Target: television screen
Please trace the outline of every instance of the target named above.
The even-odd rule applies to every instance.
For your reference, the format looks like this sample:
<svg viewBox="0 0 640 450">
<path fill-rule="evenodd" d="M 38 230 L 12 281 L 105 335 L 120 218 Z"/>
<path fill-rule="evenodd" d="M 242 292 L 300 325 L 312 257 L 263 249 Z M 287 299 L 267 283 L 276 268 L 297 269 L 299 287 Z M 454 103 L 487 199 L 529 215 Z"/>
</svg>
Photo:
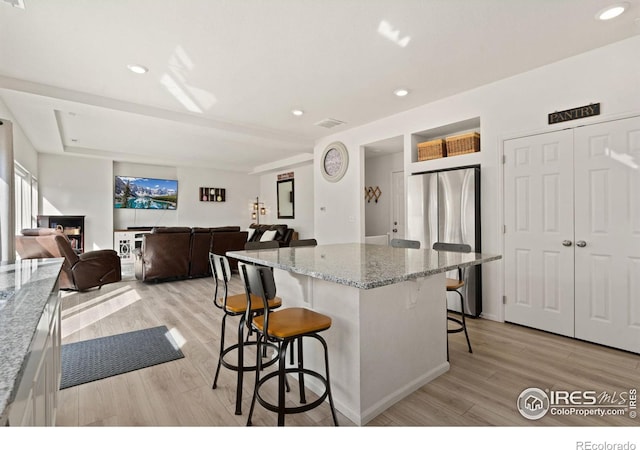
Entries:
<svg viewBox="0 0 640 450">
<path fill-rule="evenodd" d="M 177 206 L 178 183 L 177 180 L 173 180 L 116 176 L 114 190 L 114 208 L 149 209 L 176 210 Z"/>
</svg>

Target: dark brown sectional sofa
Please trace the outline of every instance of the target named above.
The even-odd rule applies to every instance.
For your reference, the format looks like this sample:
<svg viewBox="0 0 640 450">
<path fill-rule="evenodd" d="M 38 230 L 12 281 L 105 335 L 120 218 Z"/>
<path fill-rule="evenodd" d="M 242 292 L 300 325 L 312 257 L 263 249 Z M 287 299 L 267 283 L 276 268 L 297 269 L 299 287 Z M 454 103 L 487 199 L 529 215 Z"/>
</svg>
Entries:
<svg viewBox="0 0 640 450">
<path fill-rule="evenodd" d="M 137 279 L 144 281 L 154 281 L 202 277 L 211 275 L 208 257 L 209 252 L 224 255 L 229 250 L 243 250 L 248 236 L 247 231 L 241 231 L 239 226 L 206 228 L 202 227 L 156 227 L 144 236 L 141 248 L 136 256 L 135 267 L 135 275 Z M 237 261 L 230 258 L 230 263 L 233 269 L 237 269 Z"/>
</svg>

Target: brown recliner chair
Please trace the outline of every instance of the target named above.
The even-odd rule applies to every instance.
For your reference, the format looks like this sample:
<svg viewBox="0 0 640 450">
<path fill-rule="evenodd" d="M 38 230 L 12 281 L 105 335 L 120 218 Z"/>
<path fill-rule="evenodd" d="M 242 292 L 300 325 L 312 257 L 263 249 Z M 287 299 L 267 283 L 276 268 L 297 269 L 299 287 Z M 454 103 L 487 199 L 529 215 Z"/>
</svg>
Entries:
<svg viewBox="0 0 640 450">
<path fill-rule="evenodd" d="M 21 259 L 59 258 L 65 258 L 59 278 L 59 289 L 82 291 L 121 280 L 121 261 L 116 251 L 108 249 L 85 252 L 79 255 L 74 252 L 67 237 L 60 230 L 45 228 L 23 229 L 20 236 L 16 236 L 16 250 Z"/>
</svg>

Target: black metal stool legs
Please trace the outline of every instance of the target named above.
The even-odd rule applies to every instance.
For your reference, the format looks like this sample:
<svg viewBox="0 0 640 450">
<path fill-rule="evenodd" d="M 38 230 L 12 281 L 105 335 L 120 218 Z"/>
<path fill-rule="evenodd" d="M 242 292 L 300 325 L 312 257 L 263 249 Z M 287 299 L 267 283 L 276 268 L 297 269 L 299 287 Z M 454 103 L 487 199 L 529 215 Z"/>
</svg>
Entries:
<svg viewBox="0 0 640 450">
<path fill-rule="evenodd" d="M 302 341 L 302 337 L 297 339 L 298 351 L 298 359 L 299 379 L 300 401 L 301 404 L 306 404 L 305 386 L 304 382 L 303 363 L 303 354 Z M 292 350 L 293 348 L 293 341 L 292 343 Z"/>
<path fill-rule="evenodd" d="M 222 360 L 224 351 L 224 341 L 226 324 L 227 314 L 223 315 L 221 330 L 220 345 L 220 349 L 218 362 L 214 378 L 212 389 L 217 389 L 217 382 L 220 370 L 222 364 Z"/>
<path fill-rule="evenodd" d="M 321 336 L 317 336 L 318 340 L 322 343 L 324 350 L 325 362 L 325 366 L 326 374 L 325 372 L 327 387 L 327 393 L 329 401 L 331 411 L 335 426 L 339 426 L 338 425 L 337 417 L 332 395 L 331 389 L 330 376 L 329 365 L 328 352 L 328 348 L 325 340 Z"/>
<path fill-rule="evenodd" d="M 473 353 L 468 334 L 465 317 L 466 317 L 464 306 L 464 295 L 458 290 L 454 290 L 459 295 L 461 304 L 461 319 L 454 318 L 448 316 L 447 319 L 460 325 L 459 328 L 452 329 L 448 329 L 447 332 L 452 333 L 464 332 L 468 347 L 469 353 Z M 447 342 L 447 360 L 449 360 L 449 352 L 448 339 Z"/>
<path fill-rule="evenodd" d="M 325 372 L 324 377 L 319 373 L 303 367 L 301 337 L 281 341 L 281 350 L 279 356 L 278 371 L 269 373 L 261 377 L 262 364 L 259 357 L 256 363 L 257 369 L 253 395 L 247 421 L 247 426 L 252 426 L 252 417 L 256 401 L 269 410 L 277 413 L 277 426 L 285 426 L 285 415 L 308 411 L 320 405 L 328 398 L 332 416 L 335 426 L 338 426 L 337 416 L 333 400 L 330 384 L 328 352 L 326 341 L 320 336 L 315 334 L 305 336 L 317 339 L 323 346 L 325 366 Z M 287 373 L 298 373 L 301 392 L 300 397 L 302 406 L 286 406 L 286 392 L 288 392 Z M 322 382 L 325 388 L 324 392 L 316 399 L 307 405 L 304 390 L 303 375 L 309 375 Z M 265 382 L 277 376 L 277 404 L 272 404 L 266 401 L 260 394 L 260 388 Z M 286 351 L 288 347 L 293 347 L 294 341 L 298 347 L 298 362 L 297 367 L 286 367 L 287 360 Z M 260 337 L 258 352 L 264 343 Z"/>
<path fill-rule="evenodd" d="M 241 407 L 242 403 L 242 395 L 244 367 L 244 338 L 243 334 L 244 328 L 244 324 L 245 320 L 244 315 L 240 317 L 238 328 L 238 353 L 237 368 L 238 366 L 237 375 L 236 398 L 236 402 L 235 415 L 242 415 Z"/>
<path fill-rule="evenodd" d="M 258 334 L 257 340 L 256 357 L 256 371 L 255 378 L 254 389 L 251 402 L 247 420 L 247 426 L 251 426 L 252 424 L 251 420 L 255 405 L 259 384 L 259 375 L 262 369 L 261 359 L 260 355 L 262 350 L 261 340 L 262 342 L 262 336 Z M 282 346 L 278 346 L 280 354 L 282 354 Z"/>
<path fill-rule="evenodd" d="M 278 400 L 277 415 L 278 413 L 277 422 L 277 426 L 284 426 L 285 422 L 285 392 L 286 370 L 286 349 L 289 341 L 284 341 L 282 344 L 282 348 L 283 352 L 279 356 L 279 365 L 278 372 L 279 370 L 278 381 Z"/>
<path fill-rule="evenodd" d="M 464 298 L 462 294 L 458 291 L 457 291 L 460 296 L 461 302 L 461 308 L 462 326 L 466 339 L 468 345 L 469 353 L 473 353 L 468 334 L 465 317 L 466 317 L 465 311 L 464 308 Z"/>
<path fill-rule="evenodd" d="M 221 366 L 224 365 L 237 371 L 236 402 L 235 415 L 241 415 L 243 378 L 244 370 L 249 370 L 252 368 L 247 368 L 243 370 L 244 364 L 244 338 L 243 334 L 244 330 L 244 316 L 241 316 L 238 324 L 238 344 L 233 346 L 228 349 L 225 349 L 225 340 L 226 320 L 229 314 L 224 314 L 222 321 L 220 351 L 219 358 L 213 382 L 212 389 L 216 389 Z M 235 348 L 237 348 L 238 353 L 236 366 L 230 365 L 227 363 L 223 363 L 225 355 Z"/>
</svg>

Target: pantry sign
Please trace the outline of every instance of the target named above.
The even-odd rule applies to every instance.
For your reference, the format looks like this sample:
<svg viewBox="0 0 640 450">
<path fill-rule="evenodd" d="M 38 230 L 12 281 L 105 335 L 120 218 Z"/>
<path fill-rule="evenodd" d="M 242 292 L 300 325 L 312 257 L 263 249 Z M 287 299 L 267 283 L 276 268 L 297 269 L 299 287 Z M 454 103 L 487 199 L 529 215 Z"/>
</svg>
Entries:
<svg viewBox="0 0 640 450">
<path fill-rule="evenodd" d="M 548 123 L 549 125 L 557 123 L 589 117 L 593 116 L 600 115 L 600 103 L 595 103 L 562 111 L 558 111 L 548 114 Z"/>
</svg>

